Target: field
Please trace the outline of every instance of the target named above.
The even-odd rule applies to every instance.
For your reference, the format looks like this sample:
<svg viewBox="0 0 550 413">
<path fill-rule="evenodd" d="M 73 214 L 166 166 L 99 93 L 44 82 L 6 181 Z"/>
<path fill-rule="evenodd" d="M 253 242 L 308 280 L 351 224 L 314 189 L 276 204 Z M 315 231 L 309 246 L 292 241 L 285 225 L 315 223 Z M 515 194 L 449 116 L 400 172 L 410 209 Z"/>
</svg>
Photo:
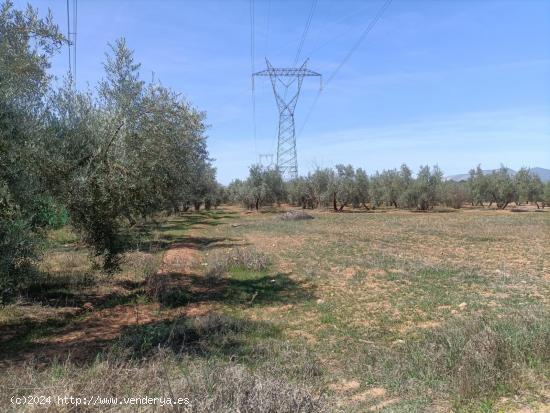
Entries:
<svg viewBox="0 0 550 413">
<path fill-rule="evenodd" d="M 68 227 L 50 234 L 50 246 L 41 265 L 42 276 L 17 303 L 0 308 L 0 368 L 10 373 L 0 375 L 2 412 L 16 409 L 5 395 L 14 394 L 59 395 L 97 394 L 105 397 L 173 395 L 190 399 L 191 407 L 179 406 L 175 411 L 341 411 L 345 412 L 550 411 L 550 213 L 479 210 L 421 213 L 397 210 L 340 213 L 312 212 L 313 221 L 281 221 L 275 209 L 250 214 L 229 206 L 215 211 L 160 218 L 148 236 L 137 233 L 135 246 L 125 255 L 120 274 L 103 274 Z M 80 406 L 81 410 L 97 411 L 97 407 Z M 70 405 L 53 409 L 70 411 Z"/>
</svg>

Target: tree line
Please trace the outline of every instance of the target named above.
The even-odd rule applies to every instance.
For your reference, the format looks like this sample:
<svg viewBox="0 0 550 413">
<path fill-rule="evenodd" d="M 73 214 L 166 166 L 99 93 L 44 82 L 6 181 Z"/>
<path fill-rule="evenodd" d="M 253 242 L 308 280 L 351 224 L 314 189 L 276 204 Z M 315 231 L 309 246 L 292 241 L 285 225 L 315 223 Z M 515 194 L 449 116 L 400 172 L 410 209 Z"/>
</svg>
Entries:
<svg viewBox="0 0 550 413">
<path fill-rule="evenodd" d="M 197 209 L 203 204 L 208 208 L 220 202 L 221 189 L 207 152 L 205 115 L 177 92 L 157 82 L 144 82 L 139 75 L 140 64 L 135 61 L 133 52 L 122 38 L 110 46 L 105 56 L 103 78 L 94 88 L 84 91 L 76 90 L 69 72 L 61 87 L 55 87 L 53 77 L 49 72 L 52 58 L 67 42 L 50 14 L 42 19 L 31 6 L 19 11 L 7 0 L 0 7 L 0 303 L 35 273 L 33 265 L 39 257 L 46 230 L 70 223 L 81 235 L 83 240 L 103 262 L 104 269 L 111 271 L 117 269 L 120 253 L 125 247 L 130 229 L 149 220 L 158 212 Z"/>
<path fill-rule="evenodd" d="M 443 173 L 438 166 L 421 166 L 415 176 L 409 167 L 404 164 L 398 169 L 389 169 L 369 175 L 361 168 L 341 164 L 333 168 L 318 168 L 306 176 L 299 177 L 285 182 L 277 169 L 267 169 L 255 164 L 250 169 L 247 180 L 233 180 L 225 190 L 224 200 L 252 209 L 265 205 L 287 203 L 307 209 L 328 208 L 341 212 L 346 208 L 357 208 L 374 209 L 382 207 L 406 208 L 427 211 L 437 206 L 444 206 L 458 209 L 468 203 L 474 206 L 495 206 L 500 209 L 504 209 L 512 202 L 516 205 L 531 203 L 539 208 L 550 204 L 550 182 L 543 184 L 539 177 L 526 168 L 522 168 L 514 175 L 504 166 L 490 173 L 484 173 L 479 165 L 470 171 L 468 180 L 457 182 L 444 179 Z"/>
</svg>

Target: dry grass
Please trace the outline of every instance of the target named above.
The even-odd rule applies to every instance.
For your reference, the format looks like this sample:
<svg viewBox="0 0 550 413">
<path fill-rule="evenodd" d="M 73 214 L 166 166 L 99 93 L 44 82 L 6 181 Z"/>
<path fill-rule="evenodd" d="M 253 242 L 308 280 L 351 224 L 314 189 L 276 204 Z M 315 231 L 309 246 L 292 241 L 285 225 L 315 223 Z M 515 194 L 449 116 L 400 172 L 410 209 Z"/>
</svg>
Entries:
<svg viewBox="0 0 550 413">
<path fill-rule="evenodd" d="M 136 383 L 160 394 L 167 394 L 166 380 L 162 385 L 147 377 L 161 374 L 161 360 L 178 360 L 169 383 L 178 383 L 190 373 L 191 380 L 181 390 L 206 401 L 197 411 L 253 411 L 251 404 L 265 399 L 264 411 L 298 411 L 297 402 L 314 411 L 326 410 L 352 412 L 378 411 L 405 412 L 444 411 L 536 411 L 547 405 L 550 379 L 550 258 L 549 241 L 550 215 L 478 210 L 420 214 L 389 210 L 385 213 L 311 213 L 316 218 L 305 225 L 276 219 L 271 213 L 238 215 L 239 225 L 231 226 L 235 214 L 221 212 L 210 221 L 206 216 L 193 217 L 194 227 L 182 218 L 164 223 L 163 240 L 168 240 L 167 232 L 178 245 L 170 250 L 170 257 L 193 257 L 197 264 L 189 268 L 166 266 L 175 280 L 188 282 L 184 299 L 163 315 L 162 321 L 126 328 L 114 345 L 119 354 L 86 368 L 66 364 L 67 374 L 83 387 L 83 378 L 111 365 L 116 371 L 107 384 L 112 394 L 127 394 L 132 382 L 125 369 L 135 369 Z M 154 271 L 158 256 L 137 255 L 128 261 L 120 279 L 106 280 L 79 256 L 51 265 L 55 277 L 68 272 L 93 274 L 91 285 L 79 280 L 68 287 L 73 290 L 113 292 L 120 281 L 147 279 L 142 288 L 155 300 Z M 42 389 L 53 383 L 46 372 L 33 372 L 34 382 Z M 221 314 L 184 318 L 176 311 L 187 314 L 202 308 L 214 309 Z M 4 320 L 24 317 L 28 310 L 16 305 L 8 309 Z M 292 402 L 280 397 L 280 410 L 274 408 L 272 392 L 279 386 Z M 11 380 L 24 381 L 27 370 L 15 369 Z M 80 391 L 64 379 L 59 382 L 70 391 Z M 317 398 L 326 393 L 330 406 Z"/>
<path fill-rule="evenodd" d="M 214 236 L 240 236 L 270 253 L 277 268 L 292 272 L 292 278 L 314 286 L 316 299 L 293 306 L 290 310 L 283 307 L 253 308 L 246 311 L 247 316 L 284 325 L 284 334 L 290 340 L 306 337 L 309 348 L 323 360 L 323 367 L 331 373 L 330 385 L 357 379 L 360 388 L 339 396 L 346 411 L 364 411 L 381 404 L 389 411 L 424 411 L 435 406 L 476 411 L 492 404 L 494 409 L 503 395 L 520 395 L 518 403 L 506 404 L 505 411 L 523 407 L 525 403 L 544 404 L 547 378 L 540 372 L 550 368 L 546 356 L 539 351 L 543 346 L 550 347 L 550 338 L 536 329 L 549 329 L 548 315 L 550 307 L 550 256 L 548 231 L 550 220 L 546 214 L 514 214 L 507 211 L 460 211 L 450 214 L 414 214 L 401 211 L 383 213 L 314 213 L 316 218 L 305 226 L 273 221 L 261 215 L 252 214 L 243 219 L 243 227 L 216 227 Z M 455 360 L 450 368 L 434 375 L 421 373 L 418 365 L 409 369 L 420 356 L 418 351 L 403 351 L 404 348 L 424 348 L 422 360 L 438 359 L 441 364 L 426 363 L 427 369 L 443 367 L 460 349 L 462 361 Z M 452 337 L 456 350 L 437 359 L 433 353 L 436 337 Z M 388 393 L 386 399 L 361 397 L 372 385 L 384 387 Z M 510 354 L 507 338 L 522 337 L 526 347 Z M 385 360 L 388 364 L 404 367 L 407 374 L 397 375 L 395 371 L 380 368 L 378 360 Z M 476 330 L 471 327 L 484 318 L 488 324 L 488 330 Z M 483 341 L 488 347 L 487 352 L 476 353 L 471 349 Z M 508 331 L 494 327 L 501 319 L 509 324 Z M 526 362 L 521 354 L 529 354 L 536 362 Z M 538 317 L 535 324 L 520 321 Z M 359 356 L 364 354 L 376 354 L 372 358 Z"/>
<path fill-rule="evenodd" d="M 142 397 L 187 398 L 190 403 L 179 406 L 147 406 L 137 409 L 137 406 L 111 405 L 94 406 L 52 405 L 46 409 L 40 406 L 26 405 L 15 408 L 5 399 L 0 400 L 0 408 L 5 412 L 15 411 L 20 412 L 45 411 L 68 412 L 72 411 L 87 412 L 113 412 L 156 411 L 167 408 L 173 411 L 197 412 L 290 413 L 308 413 L 328 411 L 325 401 L 309 387 L 285 381 L 266 371 L 255 373 L 240 365 L 177 357 L 161 351 L 145 363 L 118 360 L 110 358 L 99 360 L 84 368 L 76 366 L 69 362 L 55 364 L 45 370 L 37 370 L 30 365 L 20 367 L 17 372 L 2 376 L 0 384 L 3 388 L 16 389 L 16 395 L 51 396 L 55 401 L 59 397 L 85 397 L 99 395 L 103 398 L 116 398 L 120 401 L 125 397 Z"/>
<path fill-rule="evenodd" d="M 254 248 L 248 247 L 249 248 L 237 247 L 222 252 L 219 251 L 209 254 L 207 262 L 206 277 L 210 278 L 219 279 L 231 269 L 243 269 L 253 271 L 262 271 L 267 269 L 270 265 L 270 261 L 267 255 Z"/>
<path fill-rule="evenodd" d="M 289 211 L 282 214 L 278 217 L 282 220 L 289 221 L 310 220 L 315 218 L 311 215 L 305 212 L 305 211 L 300 210 L 298 211 Z"/>
</svg>

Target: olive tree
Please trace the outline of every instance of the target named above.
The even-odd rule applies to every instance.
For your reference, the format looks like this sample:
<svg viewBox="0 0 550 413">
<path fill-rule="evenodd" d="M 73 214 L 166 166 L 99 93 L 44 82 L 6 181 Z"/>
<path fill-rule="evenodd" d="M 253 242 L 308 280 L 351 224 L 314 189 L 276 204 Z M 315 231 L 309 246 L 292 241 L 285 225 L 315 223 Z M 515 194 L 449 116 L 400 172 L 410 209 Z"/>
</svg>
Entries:
<svg viewBox="0 0 550 413">
<path fill-rule="evenodd" d="M 517 189 L 514 180 L 509 171 L 506 167 L 502 166 L 497 170 L 487 176 L 488 181 L 487 186 L 487 191 L 491 205 L 494 202 L 499 209 L 505 209 L 509 203 L 517 199 Z"/>
<path fill-rule="evenodd" d="M 368 204 L 370 201 L 370 187 L 369 178 L 366 172 L 361 168 L 357 168 L 355 172 L 355 180 L 353 201 L 354 207 L 358 207 L 362 206 L 367 209 L 369 209 Z"/>
<path fill-rule="evenodd" d="M 448 180 L 442 183 L 442 201 L 446 206 L 451 207 L 456 209 L 460 209 L 466 201 L 468 201 L 470 194 L 467 183 L 465 182 L 457 182 Z"/>
<path fill-rule="evenodd" d="M 425 211 L 433 208 L 437 203 L 441 201 L 441 190 L 443 174 L 437 165 L 431 168 L 427 165 L 425 166 L 421 166 L 417 175 L 408 192 L 412 195 L 409 199 L 414 201 L 414 203 L 419 210 Z"/>
<path fill-rule="evenodd" d="M 489 179 L 483 172 L 479 164 L 475 169 L 471 169 L 469 172 L 468 185 L 470 193 L 470 198 L 473 206 L 484 206 L 484 201 L 489 201 L 490 197 L 488 191 Z"/>
<path fill-rule="evenodd" d="M 543 193 L 541 197 L 542 205 L 543 209 L 546 206 L 550 205 L 550 181 L 549 181 L 544 184 L 544 188 Z"/>
<path fill-rule="evenodd" d="M 40 141 L 44 131 L 44 113 L 48 110 L 44 103 L 50 84 L 51 77 L 48 73 L 51 57 L 63 44 L 65 40 L 49 14 L 43 19 L 38 17 L 38 12 L 29 6 L 23 11 L 14 9 L 12 1 L 5 1 L 0 6 L 0 275 L 0 303 L 12 297 L 14 293 L 32 274 L 32 262 L 38 255 L 37 248 L 40 243 L 42 229 L 48 224 L 50 212 L 46 210 L 51 203 L 51 197 L 43 187 L 39 172 L 41 149 Z"/>
<path fill-rule="evenodd" d="M 539 208 L 538 200 L 539 202 L 541 200 L 544 189 L 542 182 L 538 176 L 534 174 L 527 168 L 522 168 L 515 174 L 514 178 L 516 189 L 516 198 L 515 202 L 519 204 L 523 202 L 530 202 L 536 204 L 537 208 Z"/>
<path fill-rule="evenodd" d="M 103 257 L 105 270 L 116 270 L 119 254 L 127 247 L 129 228 L 150 218 L 157 212 L 176 209 L 187 201 L 200 206 L 215 181 L 215 172 L 209 163 L 204 132 L 204 114 L 196 110 L 174 92 L 158 84 L 145 84 L 139 77 L 139 67 L 125 41 L 121 39 L 112 46 L 104 64 L 105 76 L 99 85 L 97 99 L 89 93 L 76 92 L 68 85 L 54 95 L 52 107 L 56 108 L 51 117 L 50 166 L 45 173 L 59 199 L 65 202 L 73 225 L 98 255 Z M 62 176 L 61 185 L 55 176 Z"/>
</svg>

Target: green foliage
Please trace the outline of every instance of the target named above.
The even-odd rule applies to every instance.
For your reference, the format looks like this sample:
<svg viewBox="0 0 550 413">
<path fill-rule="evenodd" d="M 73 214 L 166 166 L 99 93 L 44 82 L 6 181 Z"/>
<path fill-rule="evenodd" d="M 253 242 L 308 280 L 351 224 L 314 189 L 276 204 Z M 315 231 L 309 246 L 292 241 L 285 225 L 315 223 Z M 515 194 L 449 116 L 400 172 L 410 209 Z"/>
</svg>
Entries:
<svg viewBox="0 0 550 413">
<path fill-rule="evenodd" d="M 416 205 L 419 210 L 425 210 L 432 209 L 441 199 L 441 188 L 443 173 L 436 165 L 430 171 L 430 167 L 426 165 L 421 167 L 413 184 L 413 191 L 416 196 Z"/>
<path fill-rule="evenodd" d="M 470 199 L 470 194 L 467 183 L 464 182 L 446 181 L 442 183 L 442 201 L 444 205 L 457 209 L 460 209 L 464 203 Z"/>
<path fill-rule="evenodd" d="M 279 204 L 287 199 L 286 189 L 280 171 L 277 169 L 264 168 L 260 165 L 252 165 L 249 170 L 249 176 L 246 181 L 235 180 L 230 183 L 227 189 L 229 199 L 233 202 L 241 203 L 245 208 L 258 210 L 260 206 L 275 203 Z"/>
<path fill-rule="evenodd" d="M 36 212 L 33 218 L 33 222 L 36 226 L 45 227 L 53 229 L 59 229 L 66 225 L 68 222 L 69 217 L 68 212 L 64 206 L 58 203 L 50 196 L 44 196 L 37 200 L 36 207 Z"/>
<path fill-rule="evenodd" d="M 542 197 L 543 205 L 547 206 L 550 205 L 550 181 L 544 185 L 544 191 L 542 195 Z"/>
<path fill-rule="evenodd" d="M 539 177 L 531 173 L 528 168 L 521 168 L 514 177 L 516 189 L 516 197 L 517 195 L 516 203 L 528 202 L 537 203 L 538 207 L 538 201 L 542 201 L 542 197 L 544 192 L 544 187 Z"/>
<path fill-rule="evenodd" d="M 0 7 L 0 99 L 0 298 L 2 302 L 13 297 L 18 288 L 24 285 L 33 272 L 32 263 L 37 256 L 37 248 L 41 241 L 39 227 L 58 224 L 56 213 L 47 206 L 48 200 L 42 184 L 39 168 L 40 142 L 42 127 L 42 117 L 45 112 L 44 98 L 49 86 L 50 77 L 47 72 L 50 66 L 49 59 L 61 46 L 64 40 L 49 14 L 45 19 L 40 19 L 36 10 L 29 6 L 25 11 L 14 10 L 12 1 L 6 1 Z"/>
<path fill-rule="evenodd" d="M 69 83 L 52 97 L 52 105 L 57 111 L 51 114 L 49 144 L 56 156 L 49 157 L 50 167 L 45 179 L 51 191 L 66 204 L 73 226 L 82 233 L 84 239 L 104 261 L 104 267 L 110 271 L 118 268 L 118 254 L 126 247 L 128 228 L 163 210 L 177 211 L 192 203 L 197 210 L 210 194 L 219 190 L 215 177 L 215 171 L 210 165 L 206 148 L 204 115 L 172 91 L 159 84 L 146 84 L 140 80 L 138 72 L 140 65 L 134 61 L 133 53 L 122 39 L 113 44 L 104 64 L 106 78 L 99 84 L 99 97 L 95 100 L 90 94 L 75 92 Z M 208 206 L 219 201 L 215 198 L 208 201 Z M 59 184 L 58 176 L 64 176 L 63 184 Z"/>
<path fill-rule="evenodd" d="M 127 245 L 126 235 L 130 227 L 162 211 L 178 211 L 193 203 L 197 209 L 204 202 L 207 208 L 218 205 L 223 194 L 215 179 L 215 169 L 211 166 L 206 147 L 204 114 L 193 107 L 177 93 L 157 83 L 146 84 L 139 76 L 140 64 L 134 60 L 133 52 L 122 38 L 111 45 L 104 62 L 105 75 L 97 88 L 98 93 L 76 91 L 70 76 L 59 90 L 52 90 L 48 73 L 51 58 L 65 42 L 51 16 L 40 19 L 36 10 L 29 7 L 24 11 L 15 10 L 11 2 L 7 1 L 1 6 L 0 21 L 0 183 L 4 204 L 9 203 L 9 212 L 2 212 L 3 249 L 21 252 L 2 255 L 18 262 L 3 266 L 13 271 L 20 263 L 32 261 L 31 241 L 28 248 L 19 248 L 21 242 L 11 236 L 13 228 L 17 228 L 28 238 L 38 242 L 41 227 L 59 228 L 69 221 L 98 255 L 103 257 L 106 270 L 115 270 L 118 265 L 118 255 Z"/>
<path fill-rule="evenodd" d="M 383 204 L 389 206 L 399 207 L 401 206 L 412 207 L 416 206 L 414 196 L 411 200 L 412 193 L 407 192 L 412 181 L 412 172 L 408 166 L 403 164 L 399 170 L 394 169 L 390 170 L 383 170 L 381 174 L 377 172 L 371 179 L 372 187 L 372 200 L 377 207 Z"/>
<path fill-rule="evenodd" d="M 27 283 L 34 274 L 32 263 L 37 256 L 38 239 L 35 235 L 32 228 L 31 222 L 25 219 L 19 211 L 17 205 L 12 202 L 7 187 L 3 185 L 0 189 L 0 305 L 11 300 L 19 287 Z"/>
<path fill-rule="evenodd" d="M 471 201 L 473 205 L 479 205 L 483 206 L 483 202 L 488 199 L 488 188 L 489 182 L 488 178 L 484 174 L 479 164 L 475 169 L 471 169 L 469 172 L 470 176 L 468 180 L 468 184 L 470 192 Z"/>
<path fill-rule="evenodd" d="M 351 165 L 338 164 L 335 168 L 318 168 L 306 175 L 285 182 L 277 175 L 277 185 L 267 183 L 265 176 L 267 172 L 258 166 L 252 166 L 250 177 L 245 181 L 235 180 L 227 187 L 226 198 L 229 202 L 240 203 L 251 210 L 257 205 L 286 202 L 304 208 L 330 208 L 336 211 L 341 211 L 348 207 L 369 209 L 382 206 L 400 208 L 408 208 L 423 211 L 431 210 L 438 204 L 458 209 L 468 202 L 475 206 L 484 206 L 485 202 L 503 209 L 511 202 L 518 204 L 525 202 L 533 203 L 539 208 L 550 203 L 549 189 L 528 168 L 523 168 L 514 175 L 504 166 L 490 174 L 484 173 L 480 165 L 471 170 L 469 180 L 459 182 L 443 180 L 443 172 L 437 167 L 421 166 L 415 177 L 406 163 L 397 169 L 377 171 L 370 176 L 361 168 L 356 169 Z"/>
<path fill-rule="evenodd" d="M 318 168 L 306 177 L 302 177 L 292 180 L 287 183 L 287 190 L 289 194 L 289 201 L 304 208 L 316 208 L 320 206 L 327 207 L 332 206 L 333 209 L 341 211 L 347 206 L 353 206 L 355 207 L 366 206 L 370 199 L 369 192 L 369 179 L 366 173 L 360 167 L 356 170 L 350 165 L 337 165 L 334 170 L 328 168 L 322 169 Z"/>
<path fill-rule="evenodd" d="M 488 182 L 487 187 L 487 192 L 490 202 L 496 203 L 498 209 L 505 209 L 509 203 L 517 199 L 517 189 L 514 180 L 509 171 L 506 167 L 502 166 L 487 177 Z"/>
</svg>

